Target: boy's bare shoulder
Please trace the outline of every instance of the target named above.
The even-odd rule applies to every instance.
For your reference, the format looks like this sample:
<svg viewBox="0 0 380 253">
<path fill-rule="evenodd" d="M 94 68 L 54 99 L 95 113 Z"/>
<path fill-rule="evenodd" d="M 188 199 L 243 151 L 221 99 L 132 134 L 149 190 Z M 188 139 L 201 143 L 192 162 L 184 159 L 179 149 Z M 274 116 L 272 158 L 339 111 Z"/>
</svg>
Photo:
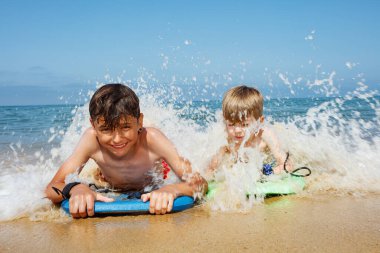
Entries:
<svg viewBox="0 0 380 253">
<path fill-rule="evenodd" d="M 97 151 L 99 147 L 99 146 L 96 135 L 96 131 L 92 128 L 91 127 L 85 130 L 79 143 L 79 147 L 83 149 L 84 148 L 89 153 L 93 153 Z"/>
<path fill-rule="evenodd" d="M 145 127 L 146 134 L 148 142 L 149 141 L 153 141 L 158 139 L 165 138 L 166 140 L 166 137 L 159 129 L 152 127 Z"/>
<path fill-rule="evenodd" d="M 160 153 L 167 149 L 169 147 L 173 147 L 172 143 L 161 130 L 158 129 L 153 127 L 146 127 L 145 130 L 146 142 L 150 150 L 151 149 L 155 151 L 155 152 Z"/>
<path fill-rule="evenodd" d="M 84 138 L 89 140 L 94 139 L 92 140 L 96 140 L 96 131 L 91 127 L 90 127 L 86 129 L 83 134 L 82 138 Z"/>
<path fill-rule="evenodd" d="M 274 137 L 274 133 L 271 127 L 267 126 L 263 126 L 261 132 L 262 130 L 262 134 L 261 134 L 263 139 L 266 140 L 264 139 L 272 138 Z"/>
</svg>

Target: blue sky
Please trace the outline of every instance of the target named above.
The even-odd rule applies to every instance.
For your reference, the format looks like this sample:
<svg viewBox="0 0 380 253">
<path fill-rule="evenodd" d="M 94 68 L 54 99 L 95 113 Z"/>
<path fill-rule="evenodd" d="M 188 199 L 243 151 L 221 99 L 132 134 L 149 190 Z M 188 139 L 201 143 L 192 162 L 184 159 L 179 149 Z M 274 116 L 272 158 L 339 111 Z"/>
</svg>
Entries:
<svg viewBox="0 0 380 253">
<path fill-rule="evenodd" d="M 293 96 L 318 95 L 306 88 L 306 83 L 329 78 L 333 72 L 334 84 L 343 92 L 352 89 L 357 81 L 363 79 L 373 89 L 378 89 L 380 81 L 378 69 L 380 56 L 380 1 L 299 1 L 295 0 L 261 1 L 50 1 L 36 1 L 0 0 L 0 105 L 21 104 L 48 104 L 80 101 L 83 97 L 78 94 L 79 90 L 93 88 L 97 82 L 104 82 L 111 79 L 135 82 L 142 77 L 150 83 L 173 83 L 178 86 L 194 86 L 201 87 L 213 83 L 220 87 L 243 83 L 256 86 L 276 96 Z M 293 85 L 289 89 L 286 79 Z"/>
</svg>

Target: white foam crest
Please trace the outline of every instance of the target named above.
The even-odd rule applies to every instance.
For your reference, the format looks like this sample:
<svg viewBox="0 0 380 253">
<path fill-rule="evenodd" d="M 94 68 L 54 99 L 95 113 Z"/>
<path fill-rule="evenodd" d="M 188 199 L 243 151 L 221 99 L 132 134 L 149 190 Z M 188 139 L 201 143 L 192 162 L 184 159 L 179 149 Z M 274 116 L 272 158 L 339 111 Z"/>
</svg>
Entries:
<svg viewBox="0 0 380 253">
<path fill-rule="evenodd" d="M 51 171 L 52 164 L 43 160 L 42 162 L 38 162 L 34 165 L 24 165 L 21 171 L 4 175 L 0 179 L 0 206 L 2 207 L 0 210 L 0 221 L 20 218 L 32 215 L 34 213 L 38 210 L 42 210 L 47 211 L 51 210 L 50 201 L 44 198 L 44 191 L 47 184 L 51 179 L 53 175 L 53 171 Z M 10 171 L 12 171 L 12 168 L 4 168 Z"/>
<path fill-rule="evenodd" d="M 339 137 L 327 130 L 322 128 L 318 130 L 316 135 L 312 134 L 306 134 L 294 125 L 286 126 L 282 124 L 276 124 L 277 132 L 282 142 L 287 146 L 296 167 L 306 166 L 310 168 L 313 172 L 311 177 L 307 178 L 307 189 L 309 193 L 322 192 L 330 191 L 340 193 L 355 193 L 359 194 L 371 192 L 380 192 L 380 177 L 378 169 L 380 165 L 380 160 L 378 157 L 378 147 L 380 139 L 376 137 L 372 145 L 360 138 L 355 133 L 352 140 L 357 146 L 355 151 L 350 150 L 344 138 Z"/>
<path fill-rule="evenodd" d="M 380 192 L 380 159 L 378 155 L 380 143 L 378 128 L 380 124 L 379 115 L 379 100 L 373 95 L 377 92 L 370 91 L 366 92 L 362 84 L 357 90 L 343 98 L 338 98 L 325 102 L 318 106 L 309 109 L 305 117 L 298 116 L 291 122 L 287 125 L 281 124 L 276 124 L 277 131 L 282 143 L 285 143 L 292 156 L 295 161 L 297 166 L 307 166 L 312 169 L 313 174 L 309 179 L 308 188 L 309 192 L 324 191 L 329 191 L 341 193 L 360 194 L 371 192 Z M 370 106 L 375 112 L 377 117 L 370 120 L 366 120 L 362 119 L 359 111 L 351 111 L 354 116 L 348 119 L 342 114 L 350 112 L 350 108 L 346 104 L 358 98 L 370 104 Z M 355 97 L 351 95 L 355 93 Z"/>
<path fill-rule="evenodd" d="M 85 130 L 91 126 L 89 114 L 88 109 L 88 103 L 78 108 L 75 113 L 71 124 L 68 128 L 62 140 L 59 148 L 52 150 L 51 154 L 54 159 L 57 154 L 60 160 L 63 161 L 68 157 L 69 157 L 78 143 L 81 137 Z"/>
<path fill-rule="evenodd" d="M 218 184 L 217 192 L 209 200 L 208 204 L 211 209 L 226 212 L 247 212 L 252 208 L 254 204 L 262 201 L 264 196 L 259 194 L 256 189 L 257 184 L 255 183 L 260 179 L 261 175 L 260 171 L 263 163 L 263 157 L 257 149 L 252 149 L 240 148 L 237 160 L 232 156 L 227 156 L 218 169 L 214 177 Z"/>
</svg>

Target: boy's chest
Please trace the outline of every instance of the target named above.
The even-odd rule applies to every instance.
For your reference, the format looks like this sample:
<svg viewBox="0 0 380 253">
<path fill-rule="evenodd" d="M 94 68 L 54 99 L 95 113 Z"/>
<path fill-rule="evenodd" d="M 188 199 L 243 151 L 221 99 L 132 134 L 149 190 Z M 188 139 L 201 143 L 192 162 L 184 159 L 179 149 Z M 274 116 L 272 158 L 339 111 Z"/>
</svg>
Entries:
<svg viewBox="0 0 380 253">
<path fill-rule="evenodd" d="M 147 157 L 144 159 L 131 159 L 115 160 L 106 156 L 102 156 L 95 159 L 100 168 L 101 173 L 103 178 L 114 187 L 124 189 L 138 189 L 144 187 L 152 181 L 152 176 L 159 162 L 152 160 Z"/>
</svg>

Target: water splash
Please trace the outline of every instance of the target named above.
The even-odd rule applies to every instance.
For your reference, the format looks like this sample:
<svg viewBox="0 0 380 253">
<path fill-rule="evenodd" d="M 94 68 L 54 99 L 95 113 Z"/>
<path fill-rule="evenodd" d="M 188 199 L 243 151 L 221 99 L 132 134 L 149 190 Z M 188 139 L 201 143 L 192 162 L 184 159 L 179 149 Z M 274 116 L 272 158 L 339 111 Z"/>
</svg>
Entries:
<svg viewBox="0 0 380 253">
<path fill-rule="evenodd" d="M 280 140 L 284 149 L 289 151 L 296 167 L 307 166 L 314 172 L 307 180 L 307 186 L 302 195 L 311 196 L 316 193 L 361 195 L 373 192 L 380 193 L 380 160 L 378 156 L 380 144 L 380 103 L 377 91 L 370 90 L 363 81 L 359 81 L 356 89 L 342 97 L 310 99 L 270 99 L 266 103 L 265 111 L 267 123 L 271 125 Z M 88 104 L 71 108 L 67 115 L 71 115 L 63 121 L 60 119 L 57 126 L 49 128 L 44 132 L 46 139 L 44 143 L 34 142 L 32 147 L 22 139 L 11 143 L 6 154 L 2 154 L 0 181 L 0 220 L 7 220 L 28 216 L 34 219 L 55 219 L 59 213 L 44 196 L 44 189 L 60 165 L 71 153 L 85 129 L 89 126 Z M 194 171 L 204 175 L 211 158 L 220 147 L 227 144 L 221 110 L 220 101 L 196 101 L 183 98 L 188 91 L 198 94 L 211 93 L 225 85 L 224 81 L 220 83 L 210 79 L 207 86 L 178 86 L 180 80 L 174 77 L 170 84 L 159 83 L 152 73 L 144 70 L 141 76 L 135 81 L 125 81 L 138 92 L 141 103 L 141 110 L 145 115 L 145 125 L 160 128 L 176 146 L 180 154 L 190 160 Z M 250 158 L 248 163 L 224 164 L 217 176 L 226 180 L 222 193 L 210 203 L 211 209 L 235 211 L 250 210 L 255 203 L 260 202 L 262 198 L 246 199 L 246 191 L 255 192 L 255 185 L 262 162 L 262 157 L 253 150 L 247 152 Z M 324 78 L 309 82 L 304 78 L 305 86 L 330 96 L 336 94 L 334 83 L 335 72 L 331 72 Z M 283 74 L 282 79 L 286 81 L 284 85 L 297 92 L 294 85 L 301 85 L 303 79 L 296 78 L 294 82 Z M 226 73 L 225 79 L 230 81 L 231 75 Z M 88 97 L 92 95 L 94 91 L 88 91 Z M 12 131 L 4 127 L 3 131 Z M 121 81 L 117 77 L 114 81 Z"/>
</svg>

